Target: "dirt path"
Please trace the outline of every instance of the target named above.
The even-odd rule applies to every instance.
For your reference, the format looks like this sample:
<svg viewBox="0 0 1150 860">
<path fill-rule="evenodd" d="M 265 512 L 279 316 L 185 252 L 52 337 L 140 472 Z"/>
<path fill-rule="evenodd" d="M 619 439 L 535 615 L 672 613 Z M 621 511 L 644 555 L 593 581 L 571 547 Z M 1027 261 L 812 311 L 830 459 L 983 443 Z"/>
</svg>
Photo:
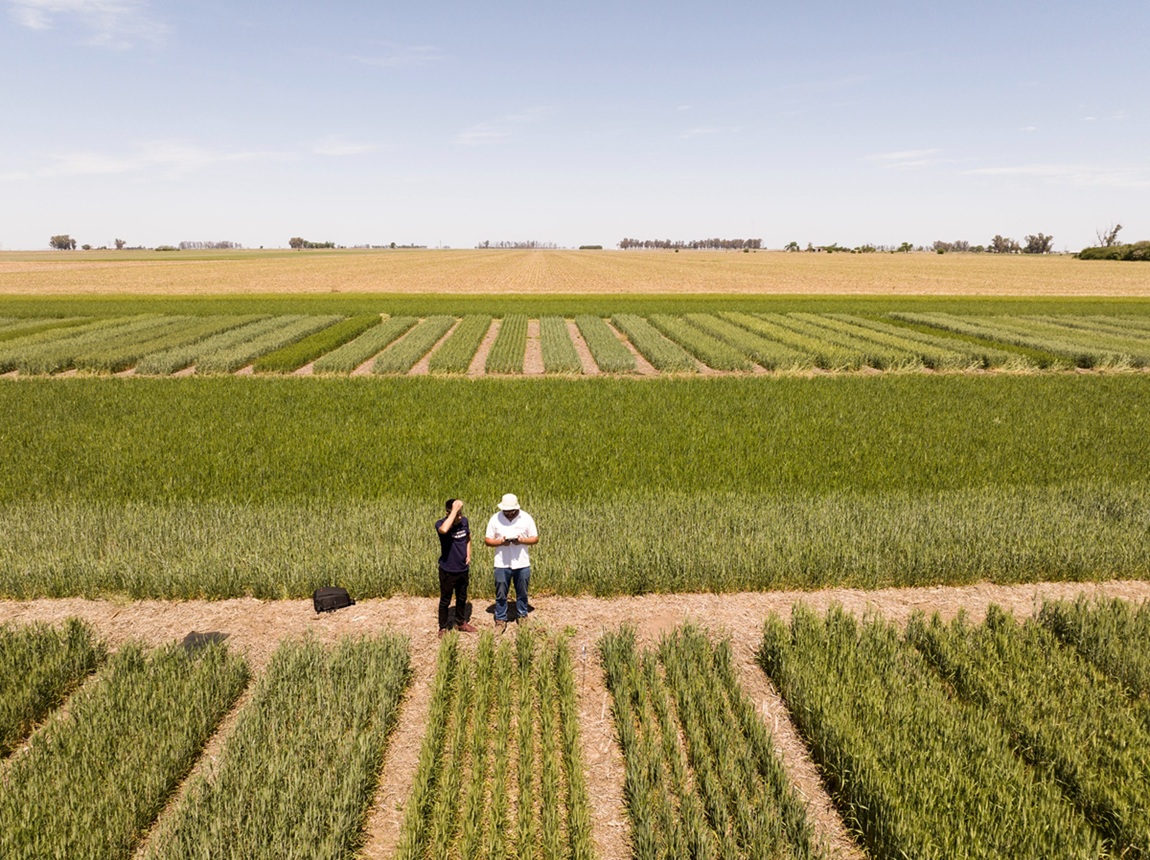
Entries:
<svg viewBox="0 0 1150 860">
<path fill-rule="evenodd" d="M 486 360 L 497 337 L 503 320 L 496 318 L 492 322 L 468 368 L 468 376 L 472 377 L 483 376 L 486 372 Z"/>
<path fill-rule="evenodd" d="M 628 827 L 623 801 L 623 762 L 614 737 L 609 698 L 594 650 L 603 633 L 631 623 L 641 645 L 656 645 L 661 635 L 688 620 L 730 639 L 743 687 L 755 703 L 798 790 L 808 801 L 819 834 L 839 858 L 859 857 L 778 694 L 754 661 L 764 619 L 773 612 L 787 619 L 796 601 L 820 611 L 835 603 L 856 614 L 875 613 L 901 624 L 917 611 L 952 617 L 962 608 L 977 622 L 993 602 L 1021 618 L 1033 614 L 1046 599 L 1071 599 L 1078 595 L 1120 597 L 1139 602 L 1150 600 L 1150 580 L 1101 583 L 1045 583 L 1005 586 L 938 587 L 873 591 L 836 589 L 814 592 L 658 595 L 613 598 L 533 597 L 532 625 L 570 630 L 579 694 L 580 729 L 593 813 L 593 838 L 601 860 L 621 860 L 629 856 Z M 394 850 L 423 735 L 437 648 L 436 598 L 397 597 L 365 601 L 335 613 L 316 616 L 309 600 L 263 601 L 248 599 L 179 602 L 71 599 L 0 602 L 0 623 L 56 622 L 75 616 L 87 620 L 114 648 L 132 639 L 158 645 L 197 631 L 225 633 L 229 644 L 246 655 L 258 676 L 283 638 L 310 635 L 329 643 L 346 634 L 390 629 L 410 638 L 413 674 L 390 744 L 374 807 L 370 813 L 364 858 L 384 858 Z M 486 583 L 479 579 L 472 620 L 480 627 L 490 624 Z M 464 636 L 463 647 L 474 648 L 477 637 Z M 209 747 L 209 756 L 218 754 L 219 737 Z"/>
<path fill-rule="evenodd" d="M 566 324 L 569 335 L 579 356 L 583 375 L 599 375 L 600 371 L 582 334 L 574 320 L 567 320 Z"/>
</svg>

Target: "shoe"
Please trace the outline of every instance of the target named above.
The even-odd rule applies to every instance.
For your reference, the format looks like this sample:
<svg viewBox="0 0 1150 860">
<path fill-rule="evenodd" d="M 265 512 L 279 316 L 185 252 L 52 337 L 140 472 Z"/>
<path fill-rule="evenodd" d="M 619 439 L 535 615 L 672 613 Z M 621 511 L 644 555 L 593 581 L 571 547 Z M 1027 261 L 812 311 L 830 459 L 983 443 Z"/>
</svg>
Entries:
<svg viewBox="0 0 1150 860">
<path fill-rule="evenodd" d="M 463 622 L 456 625 L 456 629 L 461 632 L 468 633 L 474 633 L 478 632 L 477 628 L 470 624 L 471 623 Z"/>
<path fill-rule="evenodd" d="M 501 621 L 497 620 L 495 623 L 495 627 L 496 633 L 501 634 L 505 632 L 507 625 L 507 621 Z"/>
<path fill-rule="evenodd" d="M 447 632 L 446 628 L 440 628 L 438 632 L 438 639 L 442 640 Z"/>
</svg>

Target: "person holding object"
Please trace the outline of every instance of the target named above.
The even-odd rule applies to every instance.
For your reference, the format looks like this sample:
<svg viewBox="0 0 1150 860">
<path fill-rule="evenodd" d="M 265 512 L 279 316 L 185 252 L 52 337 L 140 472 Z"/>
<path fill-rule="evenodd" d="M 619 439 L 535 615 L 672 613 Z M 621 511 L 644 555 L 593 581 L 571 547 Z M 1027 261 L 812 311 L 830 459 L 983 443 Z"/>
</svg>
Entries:
<svg viewBox="0 0 1150 860">
<path fill-rule="evenodd" d="M 456 626 L 459 631 L 472 633 L 478 630 L 467 621 L 466 611 L 471 555 L 471 534 L 468 520 L 463 514 L 463 502 L 458 499 L 448 499 L 446 503 L 447 515 L 435 523 L 441 549 L 439 560 L 440 597 L 438 609 L 439 638 L 443 637 L 447 630 L 448 612 L 453 592 L 456 600 L 455 608 Z"/>
<path fill-rule="evenodd" d="M 504 633 L 507 622 L 507 607 L 509 587 L 515 584 L 517 624 L 526 621 L 528 610 L 528 587 L 530 576 L 530 561 L 527 547 L 537 544 L 538 536 L 535 520 L 521 509 L 516 495 L 508 493 L 503 496 L 498 506 L 499 510 L 488 522 L 485 534 L 485 545 L 495 548 L 494 571 L 496 600 L 495 605 L 495 625 L 497 632 Z"/>
</svg>

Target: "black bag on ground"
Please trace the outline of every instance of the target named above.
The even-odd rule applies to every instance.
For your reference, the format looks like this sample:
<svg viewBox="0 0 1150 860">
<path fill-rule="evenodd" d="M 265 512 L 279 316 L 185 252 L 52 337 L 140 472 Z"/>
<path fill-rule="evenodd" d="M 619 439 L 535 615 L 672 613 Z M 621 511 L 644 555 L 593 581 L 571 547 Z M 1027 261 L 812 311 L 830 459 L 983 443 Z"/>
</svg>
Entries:
<svg viewBox="0 0 1150 860">
<path fill-rule="evenodd" d="M 314 608 L 317 613 L 332 611 L 354 605 L 355 601 L 350 596 L 346 589 L 339 587 L 322 587 L 313 592 L 313 600 Z"/>
</svg>

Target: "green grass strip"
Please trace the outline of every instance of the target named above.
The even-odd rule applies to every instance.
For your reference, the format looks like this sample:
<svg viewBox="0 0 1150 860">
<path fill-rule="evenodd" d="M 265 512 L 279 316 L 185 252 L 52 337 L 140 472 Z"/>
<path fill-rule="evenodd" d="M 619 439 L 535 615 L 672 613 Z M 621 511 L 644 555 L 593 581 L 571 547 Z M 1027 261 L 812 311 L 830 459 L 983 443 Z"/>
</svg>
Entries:
<svg viewBox="0 0 1150 860">
<path fill-rule="evenodd" d="M 992 606 L 984 624 L 974 625 L 961 616 L 947 626 L 936 617 L 929 623 L 916 618 L 908 628 L 908 638 L 933 662 L 961 696 L 987 710 L 1017 740 L 1018 752 L 1053 783 L 1061 786 L 1113 845 L 1117 856 L 1150 858 L 1150 736 L 1127 700 L 1122 687 L 1104 675 L 1072 649 L 1061 646 L 1049 631 L 1035 620 L 1021 625 L 997 606 Z"/>
<path fill-rule="evenodd" d="M 470 315 L 464 317 L 452 333 L 429 358 L 429 371 L 434 373 L 465 374 L 490 327 L 492 318 L 486 315 Z"/>
<path fill-rule="evenodd" d="M 895 626 L 875 618 L 860 623 L 836 606 L 822 618 L 801 604 L 794 606 L 790 626 L 774 615 L 765 624 L 759 662 L 781 691 L 849 826 L 861 835 L 869 857 L 882 860 L 911 857 L 1026 860 L 1052 857 L 1097 858 L 1103 856 L 1100 838 L 1054 785 L 1039 778 L 1013 751 L 1010 736 L 991 715 L 955 699 L 922 656 L 901 637 Z"/>
<path fill-rule="evenodd" d="M 145 856 L 150 860 L 209 857 L 253 860 L 291 857 L 324 860 L 351 857 L 363 842 L 363 827 L 410 670 L 408 641 L 394 634 L 382 633 L 372 636 L 347 636 L 328 648 L 311 639 L 287 641 L 278 648 L 250 703 L 243 709 L 215 767 L 195 778 L 174 814 L 160 827 Z"/>
<path fill-rule="evenodd" d="M 658 331 L 646 318 L 633 314 L 616 314 L 612 319 L 612 324 L 620 331 L 625 334 L 639 353 L 658 370 L 666 372 L 694 372 L 698 370 L 696 360 L 685 350 Z"/>
<path fill-rule="evenodd" d="M 12 321 L 0 330 L 0 344 L 34 335 L 75 327 L 89 322 L 87 318 L 77 317 L 60 319 L 36 319 Z"/>
<path fill-rule="evenodd" d="M 405 336 L 394 342 L 378 356 L 372 366 L 372 372 L 376 374 L 397 374 L 406 373 L 436 345 L 457 321 L 452 316 L 433 316 L 425 319 L 410 329 Z"/>
<path fill-rule="evenodd" d="M 50 711 L 59 706 L 75 687 L 104 661 L 106 654 L 104 645 L 94 639 L 93 631 L 87 624 L 77 619 L 69 619 L 62 629 L 41 624 L 19 627 L 0 625 L 0 758 L 9 755 Z"/>
<path fill-rule="evenodd" d="M 813 366 L 814 362 L 812 357 L 747 329 L 726 318 L 710 314 L 695 313 L 686 315 L 685 319 L 693 325 L 738 349 L 757 364 L 769 370 L 790 370 L 805 369 Z"/>
<path fill-rule="evenodd" d="M 183 324 L 159 331 L 147 339 L 112 345 L 76 356 L 73 363 L 76 368 L 111 373 L 118 372 L 134 366 L 147 355 L 185 347 L 241 325 L 246 319 L 241 317 L 184 318 Z"/>
<path fill-rule="evenodd" d="M 229 348 L 224 348 L 202 355 L 196 363 L 196 373 L 231 373 L 251 363 L 262 355 L 284 348 L 333 325 L 343 318 L 338 316 L 303 316 L 283 318 L 283 326 Z"/>
<path fill-rule="evenodd" d="M 1120 599 L 1092 601 L 1081 595 L 1075 602 L 1057 601 L 1044 603 L 1039 618 L 1061 641 L 1072 646 L 1110 677 L 1122 685 L 1128 695 L 1146 712 L 1150 707 L 1150 603 L 1143 603 L 1137 606 Z"/>
<path fill-rule="evenodd" d="M 240 316 L 231 318 L 233 323 L 223 331 L 199 341 L 152 353 L 141 358 L 136 367 L 136 373 L 142 375 L 164 375 L 176 372 L 192 366 L 203 356 L 234 347 L 238 344 L 252 340 L 269 332 L 279 330 L 284 324 L 283 317 Z"/>
<path fill-rule="evenodd" d="M 290 373 L 306 365 L 321 356 L 345 344 L 381 322 L 380 314 L 362 314 L 336 323 L 297 342 L 262 356 L 254 362 L 253 369 L 257 372 Z"/>
<path fill-rule="evenodd" d="M 449 738 L 450 721 L 459 685 L 458 676 L 467 667 L 459 665 L 466 659 L 460 656 L 458 642 L 459 634 L 454 633 L 444 638 L 439 647 L 431 701 L 426 720 L 427 730 L 421 748 L 416 772 L 406 805 L 395 860 L 415 860 L 426 855 L 438 783 L 444 772 L 442 757 Z"/>
<path fill-rule="evenodd" d="M 551 373 L 578 374 L 582 372 L 582 366 L 579 355 L 571 338 L 566 319 L 558 316 L 545 316 L 540 319 L 540 334 L 542 358 L 545 371 Z"/>
<path fill-rule="evenodd" d="M 522 314 L 513 314 L 503 317 L 498 333 L 486 360 L 486 372 L 493 374 L 522 374 L 526 348 L 528 317 Z"/>
<path fill-rule="evenodd" d="M 401 317 L 393 316 L 385 319 L 377 326 L 370 328 L 360 336 L 316 360 L 313 367 L 314 373 L 349 373 L 375 356 L 412 328 L 418 321 L 416 317 Z"/>
<path fill-rule="evenodd" d="M 636 370 L 636 359 L 601 317 L 584 314 L 575 318 L 576 324 L 599 370 L 604 373 L 630 373 Z"/>
<path fill-rule="evenodd" d="M 916 327 L 891 321 L 883 321 L 855 315 L 841 314 L 828 314 L 827 318 L 843 321 L 859 331 L 860 336 L 880 335 L 883 340 L 894 338 L 893 343 L 900 344 L 911 350 L 919 350 L 924 364 L 931 367 L 962 369 L 966 367 L 1023 369 L 1035 366 L 1019 353 L 990 347 L 975 339 L 961 339 L 940 333 L 936 330 Z M 956 361 L 948 355 L 962 356 L 962 361 Z"/>
<path fill-rule="evenodd" d="M 29 750 L 13 758 L 0 793 L 0 855 L 7 860 L 29 860 L 54 857 L 105 860 L 130 857 L 138 842 L 192 766 L 213 731 L 241 693 L 249 678 L 245 662 L 219 645 L 210 645 L 191 653 L 176 645 L 148 651 L 132 643 L 121 649 L 100 674 L 71 697 L 67 716 L 53 721 L 34 736 Z"/>
<path fill-rule="evenodd" d="M 649 317 L 650 323 L 662 333 L 692 354 L 707 366 L 715 370 L 734 371 L 750 371 L 754 364 L 740 351 L 721 339 L 714 336 L 687 321 L 671 315 L 654 314 Z"/>
<path fill-rule="evenodd" d="M 819 333 L 806 333 L 797 331 L 785 324 L 783 316 L 778 314 L 766 315 L 755 315 L 739 312 L 721 313 L 721 317 L 767 339 L 778 343 L 790 350 L 810 357 L 810 365 L 829 370 L 855 370 L 863 365 L 863 356 L 856 350 L 850 350 L 829 342 Z"/>
</svg>

